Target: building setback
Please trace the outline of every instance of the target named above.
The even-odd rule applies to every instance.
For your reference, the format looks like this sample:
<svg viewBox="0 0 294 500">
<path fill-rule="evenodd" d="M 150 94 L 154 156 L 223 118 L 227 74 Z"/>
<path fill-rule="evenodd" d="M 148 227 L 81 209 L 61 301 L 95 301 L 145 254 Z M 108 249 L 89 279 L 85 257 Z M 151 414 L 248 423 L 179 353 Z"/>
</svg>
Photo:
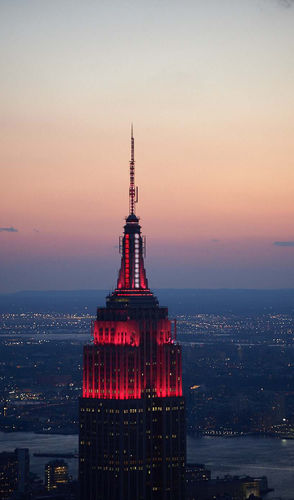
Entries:
<svg viewBox="0 0 294 500">
<path fill-rule="evenodd" d="M 138 218 L 134 212 L 138 194 L 135 183 L 134 139 L 132 131 L 131 148 L 129 201 L 129 212 L 124 229 L 124 235 L 120 240 L 121 266 L 115 291 L 106 298 L 106 307 L 98 308 L 93 330 L 94 343 L 84 346 L 83 396 L 80 400 L 79 480 L 81 500 L 184 500 L 186 443 L 185 426 L 185 408 L 182 390 L 181 349 L 176 342 L 176 335 L 168 316 L 167 307 L 160 307 L 157 299 L 149 289 L 144 266 L 145 240 L 142 236 Z"/>
</svg>

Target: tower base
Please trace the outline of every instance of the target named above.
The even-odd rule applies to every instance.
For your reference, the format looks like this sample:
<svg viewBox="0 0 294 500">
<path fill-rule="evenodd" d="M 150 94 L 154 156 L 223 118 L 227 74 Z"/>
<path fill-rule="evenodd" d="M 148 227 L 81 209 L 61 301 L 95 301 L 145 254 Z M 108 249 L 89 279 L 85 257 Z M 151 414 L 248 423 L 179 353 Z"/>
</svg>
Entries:
<svg viewBox="0 0 294 500">
<path fill-rule="evenodd" d="M 80 500 L 184 500 L 186 442 L 184 397 L 176 397 L 157 398 L 147 396 L 143 398 L 122 400 L 110 399 L 80 398 L 80 405 L 79 478 L 80 484 Z"/>
</svg>

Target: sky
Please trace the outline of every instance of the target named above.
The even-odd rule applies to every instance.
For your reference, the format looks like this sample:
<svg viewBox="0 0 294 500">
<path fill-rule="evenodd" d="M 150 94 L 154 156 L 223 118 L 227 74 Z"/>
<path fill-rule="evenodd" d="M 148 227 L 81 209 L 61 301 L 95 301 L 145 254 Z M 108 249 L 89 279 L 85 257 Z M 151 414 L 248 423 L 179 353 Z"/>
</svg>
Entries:
<svg viewBox="0 0 294 500">
<path fill-rule="evenodd" d="M 147 242 L 146 267 L 150 288 L 294 288 L 294 143 L 293 139 L 294 125 L 294 0 L 118 0 L 0 0 L 0 162 L 1 178 L 0 215 L 0 293 L 29 290 L 113 289 L 120 263 L 118 242 L 128 210 L 128 165 L 130 153 L 130 123 L 134 123 L 136 169 L 139 198 L 137 210 Z"/>
</svg>

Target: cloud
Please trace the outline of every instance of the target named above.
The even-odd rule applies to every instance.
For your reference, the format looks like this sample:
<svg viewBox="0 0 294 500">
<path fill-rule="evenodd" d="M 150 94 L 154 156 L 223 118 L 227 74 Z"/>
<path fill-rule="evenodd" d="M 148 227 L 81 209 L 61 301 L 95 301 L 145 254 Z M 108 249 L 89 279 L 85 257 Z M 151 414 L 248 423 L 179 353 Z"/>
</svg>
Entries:
<svg viewBox="0 0 294 500">
<path fill-rule="evenodd" d="M 277 3 L 281 6 L 285 8 L 289 8 L 293 6 L 294 6 L 294 0 L 277 0 Z"/>
<path fill-rule="evenodd" d="M 0 232 L 18 232 L 18 229 L 17 229 L 13 227 L 0 227 Z"/>
<path fill-rule="evenodd" d="M 294 247 L 294 241 L 275 241 L 273 244 L 273 245 L 281 247 Z"/>
<path fill-rule="evenodd" d="M 211 240 L 213 243 L 217 243 L 221 240 L 215 238 Z"/>
</svg>

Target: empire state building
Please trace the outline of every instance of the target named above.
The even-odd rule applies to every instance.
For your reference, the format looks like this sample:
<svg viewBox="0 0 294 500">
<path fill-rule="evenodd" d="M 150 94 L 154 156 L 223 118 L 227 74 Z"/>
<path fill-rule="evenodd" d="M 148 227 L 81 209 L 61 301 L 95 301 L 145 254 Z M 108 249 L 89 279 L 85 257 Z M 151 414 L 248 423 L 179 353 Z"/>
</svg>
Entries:
<svg viewBox="0 0 294 500">
<path fill-rule="evenodd" d="M 185 407 L 182 392 L 181 348 L 176 341 L 175 329 L 168 317 L 168 308 L 159 306 L 158 300 L 149 288 L 144 265 L 145 243 L 135 208 L 138 193 L 135 184 L 134 139 L 132 130 L 131 141 L 129 211 L 124 228 L 124 234 L 120 241 L 121 265 L 115 291 L 106 298 L 106 307 L 98 307 L 93 332 L 93 343 L 84 347 L 83 384 L 83 395 L 80 400 L 79 478 L 80 484 L 80 500 L 184 500 L 186 440 L 185 425 Z"/>
</svg>

